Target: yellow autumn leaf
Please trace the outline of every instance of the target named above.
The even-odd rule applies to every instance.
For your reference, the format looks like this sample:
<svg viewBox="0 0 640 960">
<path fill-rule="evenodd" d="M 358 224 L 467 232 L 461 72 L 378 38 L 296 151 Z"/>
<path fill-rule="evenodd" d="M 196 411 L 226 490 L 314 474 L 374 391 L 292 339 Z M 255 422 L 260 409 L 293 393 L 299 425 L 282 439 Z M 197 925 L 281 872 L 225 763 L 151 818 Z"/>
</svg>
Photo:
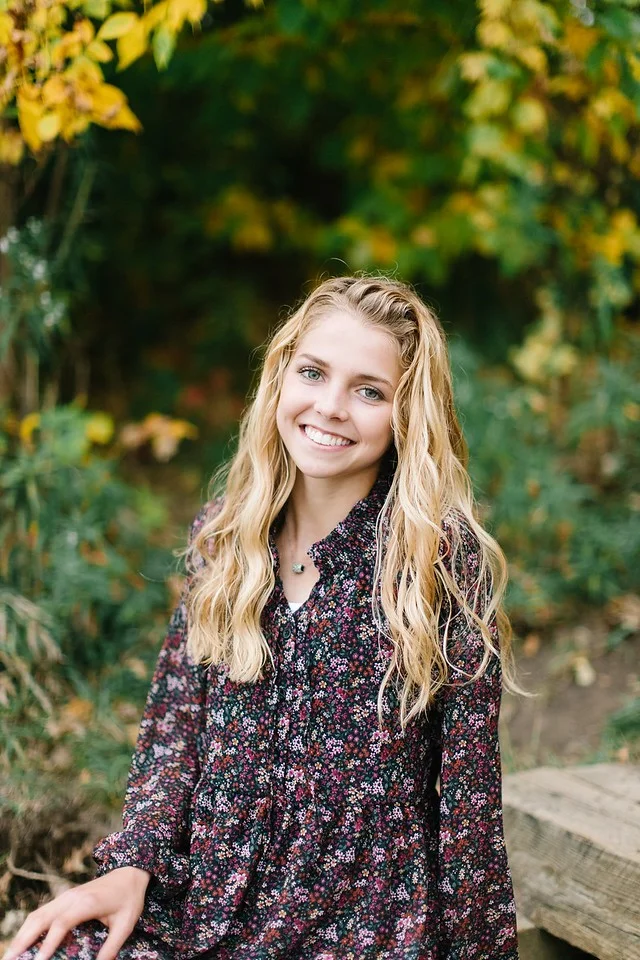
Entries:
<svg viewBox="0 0 640 960">
<path fill-rule="evenodd" d="M 512 114 L 516 127 L 524 133 L 535 133 L 545 131 L 547 124 L 547 115 L 544 106 L 537 100 L 531 97 L 524 97 L 513 106 Z"/>
<path fill-rule="evenodd" d="M 108 122 L 113 119 L 124 104 L 125 100 L 125 96 L 123 92 L 115 86 L 103 83 L 97 87 L 93 94 L 92 114 L 94 119 L 98 118 L 100 123 Z"/>
<path fill-rule="evenodd" d="M 518 0 L 512 6 L 510 18 L 519 35 L 530 35 L 534 33 L 547 42 L 557 35 L 560 25 L 560 21 L 553 5 L 545 0 Z"/>
<path fill-rule="evenodd" d="M 67 11 L 62 3 L 57 3 L 48 7 L 47 25 L 50 30 L 54 31 L 65 23 L 67 15 Z"/>
<path fill-rule="evenodd" d="M 99 30 L 97 35 L 97 39 L 102 40 L 112 40 L 124 36 L 128 31 L 132 29 L 139 20 L 137 14 L 130 12 L 120 12 L 110 16 L 102 25 Z"/>
<path fill-rule="evenodd" d="M 488 66 L 492 60 L 492 55 L 485 52 L 481 52 L 475 51 L 461 56 L 458 61 L 462 77 L 469 82 L 476 82 L 486 75 Z"/>
<path fill-rule="evenodd" d="M 484 78 L 476 87 L 466 104 L 465 111 L 472 119 L 504 114 L 510 104 L 512 93 L 510 85 L 506 81 Z"/>
<path fill-rule="evenodd" d="M 513 35 L 509 28 L 503 22 L 496 20 L 482 20 L 477 28 L 477 35 L 480 42 L 483 46 L 504 49 L 510 46 L 513 40 Z"/>
<path fill-rule="evenodd" d="M 483 16 L 492 19 L 499 19 L 506 15 L 512 5 L 513 0 L 480 0 L 480 8 Z"/>
<path fill-rule="evenodd" d="M 59 114 L 55 112 L 43 113 L 37 124 L 37 130 L 39 136 L 43 142 L 48 142 L 56 138 L 60 130 L 61 123 L 61 119 Z"/>
<path fill-rule="evenodd" d="M 101 63 L 109 62 L 113 57 L 113 52 L 107 44 L 100 40 L 95 39 L 87 47 L 85 52 L 87 56 Z"/>
<path fill-rule="evenodd" d="M 637 230 L 638 223 L 636 213 L 628 208 L 623 208 L 614 212 L 611 218 L 611 226 L 612 230 L 619 231 L 626 233 L 630 233 Z"/>
<path fill-rule="evenodd" d="M 619 116 L 625 117 L 631 121 L 635 118 L 635 106 L 620 90 L 613 87 L 604 87 L 591 102 L 591 108 L 597 116 L 604 120 L 608 120 L 614 117 Z"/>
<path fill-rule="evenodd" d="M 198 435 L 198 428 L 193 424 L 188 421 L 177 419 L 169 420 L 168 426 L 168 430 L 171 434 L 179 439 L 188 438 L 196 438 Z"/>
<path fill-rule="evenodd" d="M 392 264 L 397 256 L 397 243 L 392 233 L 388 230 L 382 227 L 379 227 L 371 229 L 368 237 L 370 245 L 372 259 L 378 263 L 387 264 Z"/>
<path fill-rule="evenodd" d="M 13 18 L 7 12 L 0 12 L 0 47 L 8 47 L 14 28 Z"/>
<path fill-rule="evenodd" d="M 146 52 L 148 46 L 147 33 L 147 29 L 145 21 L 141 19 L 128 33 L 117 39 L 118 66 L 118 70 L 123 70 Z"/>
<path fill-rule="evenodd" d="M 586 58 L 595 44 L 601 36 L 601 31 L 593 26 L 587 26 L 581 23 L 575 18 L 572 17 L 566 20 L 563 45 L 569 48 L 579 61 L 583 62 Z"/>
<path fill-rule="evenodd" d="M 37 32 L 42 32 L 46 30 L 48 19 L 48 11 L 46 7 L 42 6 L 37 8 L 31 16 L 29 22 L 31 29 Z"/>
<path fill-rule="evenodd" d="M 34 412 L 24 417 L 19 426 L 19 435 L 22 442 L 27 446 L 31 445 L 33 432 L 40 426 L 40 413 Z"/>
<path fill-rule="evenodd" d="M 67 98 L 69 90 L 67 84 L 61 75 L 56 75 L 47 79 L 42 88 L 42 99 L 45 106 L 49 107 L 58 105 L 64 102 Z"/>
<path fill-rule="evenodd" d="M 42 141 L 38 131 L 38 124 L 43 112 L 43 107 L 41 103 L 30 98 L 26 93 L 27 89 L 25 85 L 18 93 L 16 98 L 18 111 L 18 120 L 21 132 L 28 146 L 36 153 L 42 145 Z"/>
<path fill-rule="evenodd" d="M 14 166 L 21 162 L 24 152 L 24 141 L 19 131 L 6 129 L 0 131 L 0 163 L 5 163 Z"/>
<path fill-rule="evenodd" d="M 69 112 L 62 120 L 61 125 L 61 135 L 66 143 L 70 143 L 78 136 L 87 130 L 91 122 L 90 114 L 81 114 Z"/>
<path fill-rule="evenodd" d="M 63 75 L 66 79 L 92 85 L 98 85 L 102 83 L 104 78 L 102 70 L 98 64 L 93 60 L 85 56 L 81 55 L 72 60 Z"/>
<path fill-rule="evenodd" d="M 560 75 L 549 79 L 547 88 L 550 94 L 558 94 L 563 95 L 573 101 L 577 101 L 585 97 L 589 90 L 588 83 L 584 77 L 577 75 L 568 76 L 566 75 Z"/>
<path fill-rule="evenodd" d="M 150 7 L 148 11 L 144 14 L 143 19 L 146 27 L 149 32 L 156 27 L 166 19 L 168 11 L 168 0 L 161 0 L 161 2 L 157 3 Z"/>
<path fill-rule="evenodd" d="M 626 57 L 627 63 L 632 73 L 633 79 L 636 83 L 640 83 L 640 56 L 633 51 L 627 51 Z"/>
<path fill-rule="evenodd" d="M 66 34 L 59 39 L 53 42 L 50 47 L 51 62 L 53 66 L 60 69 L 64 66 L 66 60 L 73 59 L 80 56 L 85 46 L 79 33 L 73 31 Z"/>
<path fill-rule="evenodd" d="M 611 153 L 615 161 L 621 165 L 627 164 L 631 155 L 631 148 L 628 140 L 626 137 L 613 134 L 612 133 L 610 145 Z"/>
<path fill-rule="evenodd" d="M 206 4 L 205 0 L 168 0 L 167 22 L 171 30 L 176 31 L 180 29 L 186 20 L 193 24 L 199 23 L 206 12 Z"/>
<path fill-rule="evenodd" d="M 124 104 L 112 118 L 103 125 L 113 128 L 128 130 L 137 133 L 142 130 L 142 125 L 139 120 L 128 105 Z"/>
<path fill-rule="evenodd" d="M 613 266 L 620 266 L 627 251 L 627 244 L 623 234 L 611 232 L 602 237 L 598 238 L 597 244 L 594 244 L 594 248 L 603 256 L 605 260 Z"/>
<path fill-rule="evenodd" d="M 516 51 L 516 56 L 521 62 L 535 73 L 543 74 L 547 73 L 548 67 L 547 57 L 544 51 L 538 46 L 524 46 Z"/>
<path fill-rule="evenodd" d="M 89 19 L 84 18 L 81 20 L 75 23 L 73 31 L 79 38 L 85 47 L 94 39 L 95 31 L 93 24 Z"/>
<path fill-rule="evenodd" d="M 114 433 L 114 422 L 111 416 L 102 412 L 96 412 L 91 416 L 86 425 L 85 432 L 86 436 L 92 443 L 104 445 L 110 442 Z"/>
<path fill-rule="evenodd" d="M 579 355 L 574 347 L 568 344 L 560 344 L 553 349 L 550 356 L 550 362 L 549 367 L 552 374 L 560 376 L 565 376 L 571 373 L 579 363 Z"/>
</svg>

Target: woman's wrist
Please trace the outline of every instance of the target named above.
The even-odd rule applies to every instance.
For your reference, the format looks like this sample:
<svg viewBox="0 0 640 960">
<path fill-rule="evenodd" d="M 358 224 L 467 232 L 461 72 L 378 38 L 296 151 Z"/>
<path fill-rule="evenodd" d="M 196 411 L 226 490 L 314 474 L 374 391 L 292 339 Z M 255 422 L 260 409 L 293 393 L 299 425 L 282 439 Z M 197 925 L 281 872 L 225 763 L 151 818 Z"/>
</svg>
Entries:
<svg viewBox="0 0 640 960">
<path fill-rule="evenodd" d="M 151 879 L 152 874 L 148 871 L 138 867 L 132 866 L 125 866 L 121 867 L 115 868 L 124 875 L 126 875 L 139 878 L 140 883 L 146 888 Z"/>
</svg>

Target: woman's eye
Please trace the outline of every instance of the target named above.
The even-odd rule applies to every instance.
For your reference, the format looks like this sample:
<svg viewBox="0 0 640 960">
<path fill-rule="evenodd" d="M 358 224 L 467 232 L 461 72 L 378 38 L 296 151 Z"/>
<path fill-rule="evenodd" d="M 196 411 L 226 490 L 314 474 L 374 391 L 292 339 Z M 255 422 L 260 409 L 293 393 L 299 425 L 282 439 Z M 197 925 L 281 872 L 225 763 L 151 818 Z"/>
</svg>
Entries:
<svg viewBox="0 0 640 960">
<path fill-rule="evenodd" d="M 367 398 L 377 400 L 382 399 L 382 396 L 379 391 L 374 388 L 366 387 L 362 390 L 369 391 L 375 395 L 372 397 Z"/>
<path fill-rule="evenodd" d="M 320 371 L 316 368 L 310 367 L 304 367 L 306 368 L 302 368 L 299 372 L 302 374 L 309 372 L 314 373 L 318 373 L 319 375 Z"/>
</svg>

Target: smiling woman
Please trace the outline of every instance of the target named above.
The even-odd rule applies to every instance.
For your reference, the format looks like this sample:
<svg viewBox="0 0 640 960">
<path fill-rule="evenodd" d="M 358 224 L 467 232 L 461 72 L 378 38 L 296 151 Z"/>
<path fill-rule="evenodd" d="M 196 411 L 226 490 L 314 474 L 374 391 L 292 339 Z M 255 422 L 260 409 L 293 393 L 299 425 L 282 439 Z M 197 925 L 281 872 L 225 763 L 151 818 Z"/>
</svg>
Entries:
<svg viewBox="0 0 640 960">
<path fill-rule="evenodd" d="M 91 960 L 294 960 L 459 960 L 517 960 L 515 906 L 503 835 L 498 720 L 503 677 L 513 684 L 509 623 L 500 606 L 506 583 L 506 564 L 500 547 L 478 521 L 466 467 L 466 446 L 455 414 L 446 341 L 438 320 L 409 286 L 381 277 L 345 277 L 324 281 L 280 327 L 268 345 L 258 387 L 242 421 L 237 453 L 212 479 L 212 495 L 194 520 L 186 553 L 189 575 L 159 656 L 130 769 L 121 829 L 95 846 L 98 877 L 30 915 L 13 946 L 31 960 L 34 941 L 47 930 L 42 956 Z"/>
</svg>

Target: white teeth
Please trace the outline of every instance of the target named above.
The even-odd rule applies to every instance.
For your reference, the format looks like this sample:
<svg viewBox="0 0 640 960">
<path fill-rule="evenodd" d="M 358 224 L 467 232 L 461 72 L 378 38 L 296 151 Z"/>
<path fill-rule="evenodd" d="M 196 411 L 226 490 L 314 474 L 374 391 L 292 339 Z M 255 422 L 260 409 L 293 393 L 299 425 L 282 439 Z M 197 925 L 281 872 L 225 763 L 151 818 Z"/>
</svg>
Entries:
<svg viewBox="0 0 640 960">
<path fill-rule="evenodd" d="M 351 441 L 345 439 L 334 437 L 330 435 L 322 433 L 306 425 L 304 428 L 305 433 L 314 441 L 323 445 L 332 446 L 345 446 L 350 445 Z"/>
</svg>

